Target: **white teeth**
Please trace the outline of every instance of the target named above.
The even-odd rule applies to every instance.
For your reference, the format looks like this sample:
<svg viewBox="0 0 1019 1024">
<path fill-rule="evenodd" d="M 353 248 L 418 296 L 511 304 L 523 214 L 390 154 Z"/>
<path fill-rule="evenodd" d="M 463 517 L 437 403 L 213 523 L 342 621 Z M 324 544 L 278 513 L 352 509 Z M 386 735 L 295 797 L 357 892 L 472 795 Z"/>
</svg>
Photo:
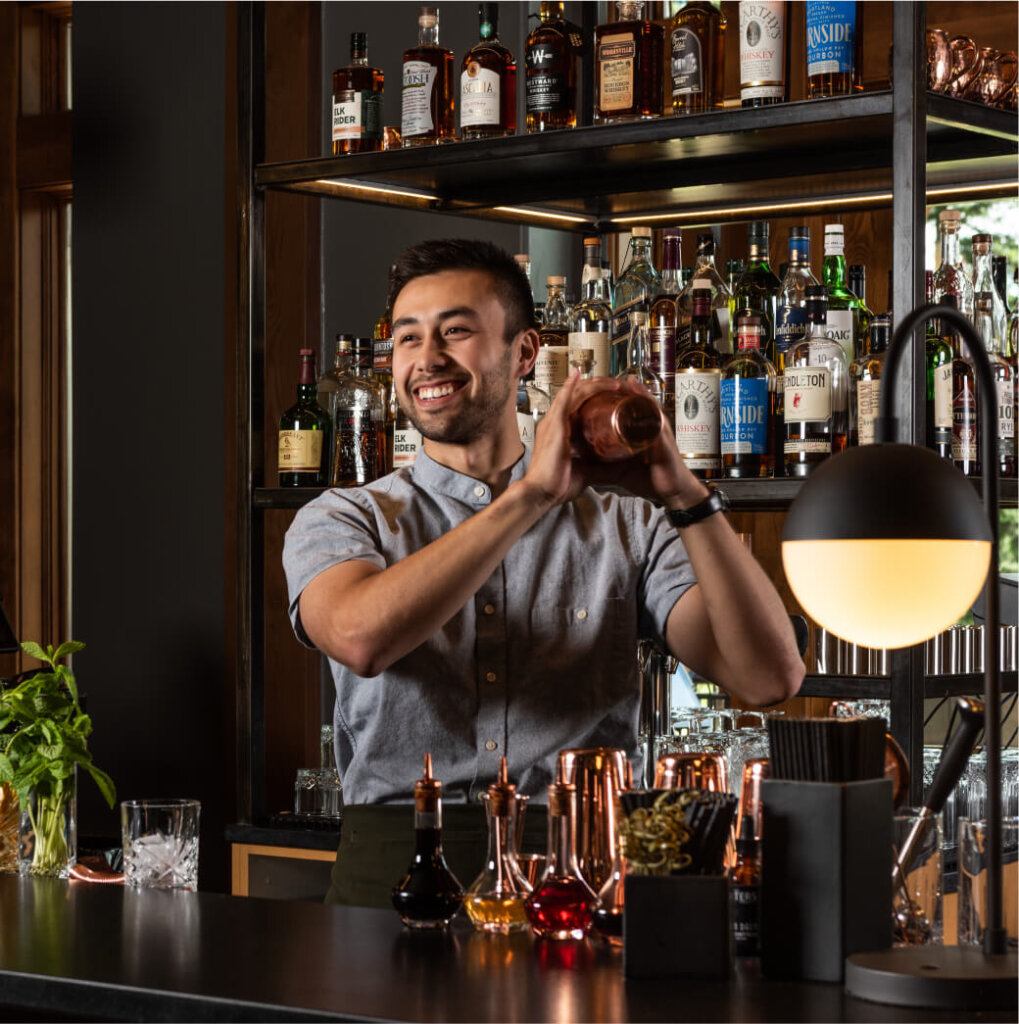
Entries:
<svg viewBox="0 0 1019 1024">
<path fill-rule="evenodd" d="M 420 398 L 426 400 L 441 398 L 453 393 L 456 389 L 453 384 L 445 384 L 435 387 L 423 387 L 419 389 L 417 393 Z"/>
</svg>

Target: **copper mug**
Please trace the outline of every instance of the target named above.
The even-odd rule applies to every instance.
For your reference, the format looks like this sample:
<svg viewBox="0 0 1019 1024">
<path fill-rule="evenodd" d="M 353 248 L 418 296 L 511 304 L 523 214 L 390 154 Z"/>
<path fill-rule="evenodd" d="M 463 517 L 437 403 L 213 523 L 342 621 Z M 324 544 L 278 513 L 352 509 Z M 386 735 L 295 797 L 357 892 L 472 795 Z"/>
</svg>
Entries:
<svg viewBox="0 0 1019 1024">
<path fill-rule="evenodd" d="M 663 755 L 657 759 L 654 783 L 655 789 L 683 789 L 692 788 L 724 793 L 728 793 L 728 781 L 725 755 L 718 752 L 680 752 Z"/>
<path fill-rule="evenodd" d="M 560 751 L 558 758 L 558 768 L 564 781 L 575 785 L 577 792 L 577 862 L 585 879 L 596 893 L 610 876 L 617 853 L 617 817 L 618 795 L 627 788 L 632 775 L 624 751 L 617 748 L 596 747 Z"/>
<path fill-rule="evenodd" d="M 982 61 L 982 69 L 979 75 L 973 80 L 966 94 L 966 98 L 992 106 L 998 105 L 1002 99 L 1015 84 L 1017 73 L 1017 57 L 1014 51 L 1001 52 L 989 47 L 981 49 Z"/>
<path fill-rule="evenodd" d="M 952 60 L 952 73 L 946 90 L 949 94 L 961 99 L 982 70 L 982 52 L 970 37 L 961 35 L 953 38 L 950 44 Z"/>
<path fill-rule="evenodd" d="M 936 27 L 927 29 L 926 34 L 927 53 L 928 87 L 931 91 L 944 92 L 947 88 L 953 73 L 953 64 L 950 40 L 946 31 Z"/>
<path fill-rule="evenodd" d="M 1019 91 L 1019 60 L 1015 51 L 1007 51 L 1002 53 L 999 62 L 1001 68 L 1003 83 L 1003 87 L 996 100 L 996 106 L 1002 109 L 1017 111 L 1017 91 Z"/>
</svg>

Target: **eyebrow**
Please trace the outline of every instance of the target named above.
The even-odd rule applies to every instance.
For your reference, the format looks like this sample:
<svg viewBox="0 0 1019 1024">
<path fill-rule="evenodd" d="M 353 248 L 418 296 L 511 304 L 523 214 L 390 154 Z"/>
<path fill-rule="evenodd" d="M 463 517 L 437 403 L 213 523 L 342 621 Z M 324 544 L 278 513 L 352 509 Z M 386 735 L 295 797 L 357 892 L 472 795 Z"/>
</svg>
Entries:
<svg viewBox="0 0 1019 1024">
<path fill-rule="evenodd" d="M 461 306 L 442 311 L 437 315 L 440 322 L 459 316 L 467 316 L 476 317 L 479 315 L 477 311 L 471 307 Z M 420 322 L 418 317 L 410 316 L 405 316 L 397 319 L 392 326 L 394 330 L 399 327 L 415 324 Z"/>
</svg>

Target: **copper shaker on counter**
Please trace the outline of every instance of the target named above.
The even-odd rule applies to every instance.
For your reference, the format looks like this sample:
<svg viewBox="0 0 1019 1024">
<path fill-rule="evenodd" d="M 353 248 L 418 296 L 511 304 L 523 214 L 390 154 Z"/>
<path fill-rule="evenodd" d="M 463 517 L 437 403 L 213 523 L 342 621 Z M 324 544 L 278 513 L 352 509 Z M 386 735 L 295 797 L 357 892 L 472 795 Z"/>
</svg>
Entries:
<svg viewBox="0 0 1019 1024">
<path fill-rule="evenodd" d="M 579 406 L 573 415 L 573 428 L 574 440 L 580 448 L 601 461 L 619 461 L 639 453 L 651 446 L 661 433 L 664 418 L 657 402 L 649 396 L 620 391 L 603 391 L 593 395 Z"/>
</svg>

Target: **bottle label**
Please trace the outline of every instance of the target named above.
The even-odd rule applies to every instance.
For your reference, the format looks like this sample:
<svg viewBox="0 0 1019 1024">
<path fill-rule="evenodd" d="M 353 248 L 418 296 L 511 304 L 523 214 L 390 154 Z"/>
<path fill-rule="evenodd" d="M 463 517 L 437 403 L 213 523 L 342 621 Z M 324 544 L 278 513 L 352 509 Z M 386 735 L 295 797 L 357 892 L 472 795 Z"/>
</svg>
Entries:
<svg viewBox="0 0 1019 1024">
<path fill-rule="evenodd" d="M 377 339 L 373 344 L 373 350 L 372 367 L 374 372 L 391 372 L 392 367 L 393 345 L 393 339 Z"/>
<path fill-rule="evenodd" d="M 697 34 L 688 28 L 681 27 L 674 30 L 671 37 L 671 65 L 672 93 L 673 97 L 704 93 L 704 73 L 701 40 Z"/>
<path fill-rule="evenodd" d="M 846 355 L 847 365 L 855 359 L 855 344 L 853 311 L 849 309 L 842 310 L 836 309 L 828 309 L 826 316 L 826 331 L 832 339 L 838 341 Z"/>
<path fill-rule="evenodd" d="M 793 306 L 779 306 L 777 311 L 776 334 L 776 356 L 782 356 L 793 345 L 803 338 L 806 332 L 806 308 Z"/>
<path fill-rule="evenodd" d="M 532 449 L 533 447 L 537 423 L 532 414 L 518 411 L 516 415 L 520 439 L 528 450 Z"/>
<path fill-rule="evenodd" d="M 856 0 L 808 0 L 806 8 L 807 64 L 808 77 L 821 74 L 838 73 L 849 73 L 853 72 Z"/>
<path fill-rule="evenodd" d="M 361 485 L 372 481 L 379 475 L 380 455 L 379 424 L 373 416 L 371 408 L 359 408 L 337 409 L 335 420 L 336 424 L 333 483 L 340 486 Z"/>
<path fill-rule="evenodd" d="M 957 461 L 978 462 L 977 410 L 975 394 L 971 384 L 967 383 L 957 391 L 953 400 L 953 419 L 952 458 Z"/>
<path fill-rule="evenodd" d="M 324 430 L 280 430 L 278 437 L 278 467 L 280 472 L 317 472 L 321 471 Z"/>
<path fill-rule="evenodd" d="M 394 470 L 411 466 L 422 448 L 422 436 L 416 428 L 409 424 L 394 430 L 393 439 L 393 456 L 392 463 Z"/>
<path fill-rule="evenodd" d="M 880 380 L 862 380 L 857 382 L 857 424 L 858 444 L 867 445 L 875 443 L 875 426 L 879 411 Z"/>
<path fill-rule="evenodd" d="M 607 332 L 569 332 L 568 337 L 568 347 L 571 360 L 576 349 L 591 349 L 594 354 L 594 361 L 591 372 L 593 376 L 611 376 L 611 352 L 610 339 Z"/>
<path fill-rule="evenodd" d="M 566 381 L 569 373 L 569 346 L 558 346 L 544 345 L 539 347 L 534 369 L 534 381 L 535 385 L 548 393 L 550 397 L 554 399 L 559 390 Z"/>
<path fill-rule="evenodd" d="M 687 465 L 692 470 L 718 470 L 720 466 L 719 401 L 720 393 L 720 375 L 718 371 L 680 371 L 675 376 L 675 430 L 677 446 Z"/>
<path fill-rule="evenodd" d="M 640 295 L 629 302 L 621 304 L 613 309 L 612 348 L 612 374 L 618 373 L 625 367 L 627 360 L 627 352 L 632 324 L 632 314 L 641 311 L 647 312 L 649 306 L 646 291 L 642 291 Z"/>
<path fill-rule="evenodd" d="M 634 69 L 636 46 L 632 33 L 604 35 L 599 42 L 597 51 L 599 96 L 598 101 L 599 111 L 606 112 L 630 109 L 634 102 Z"/>
<path fill-rule="evenodd" d="M 742 100 L 773 98 L 781 100 L 784 94 L 784 68 L 785 2 L 741 2 L 739 6 L 740 28 L 740 68 Z"/>
<path fill-rule="evenodd" d="M 733 884 L 730 889 L 734 951 L 737 956 L 755 955 L 760 949 L 760 924 L 759 887 L 755 885 L 739 885 Z"/>
<path fill-rule="evenodd" d="M 945 444 L 949 443 L 953 427 L 952 392 L 953 388 L 952 373 L 952 365 L 950 361 L 934 368 L 934 436 L 937 443 Z"/>
<path fill-rule="evenodd" d="M 555 47 L 548 43 L 539 43 L 527 47 L 525 56 L 526 76 L 526 109 L 528 113 L 551 112 L 569 112 L 571 98 L 569 94 L 567 76 L 554 69 L 561 56 Z M 567 60 L 573 60 L 572 56 L 568 56 Z"/>
<path fill-rule="evenodd" d="M 364 140 L 377 141 L 381 139 L 381 92 L 348 90 L 333 95 L 332 116 L 332 141 L 349 141 Z"/>
<path fill-rule="evenodd" d="M 432 117 L 431 100 L 437 69 L 426 61 L 412 61 L 403 63 L 401 133 L 403 137 L 409 137 L 427 134 L 434 130 L 434 123 Z"/>
<path fill-rule="evenodd" d="M 784 377 L 784 417 L 786 423 L 811 422 L 825 422 L 831 419 L 832 411 L 831 371 L 824 367 L 809 366 L 787 368 Z"/>
<path fill-rule="evenodd" d="M 471 61 L 461 75 L 461 127 L 480 126 L 498 126 L 500 122 L 500 77 L 497 72 L 480 67 L 475 61 Z"/>
<path fill-rule="evenodd" d="M 1011 379 L 996 381 L 998 404 L 998 447 L 1001 454 L 1012 456 L 1012 443 L 1014 436 L 1014 397 Z"/>
<path fill-rule="evenodd" d="M 676 336 L 675 328 L 655 326 L 650 328 L 648 332 L 651 351 L 651 367 L 663 381 L 666 393 L 672 392 L 675 374 Z"/>
<path fill-rule="evenodd" d="M 766 378 L 730 378 L 720 382 L 720 434 L 722 454 L 766 454 L 768 393 L 768 383 Z"/>
</svg>

